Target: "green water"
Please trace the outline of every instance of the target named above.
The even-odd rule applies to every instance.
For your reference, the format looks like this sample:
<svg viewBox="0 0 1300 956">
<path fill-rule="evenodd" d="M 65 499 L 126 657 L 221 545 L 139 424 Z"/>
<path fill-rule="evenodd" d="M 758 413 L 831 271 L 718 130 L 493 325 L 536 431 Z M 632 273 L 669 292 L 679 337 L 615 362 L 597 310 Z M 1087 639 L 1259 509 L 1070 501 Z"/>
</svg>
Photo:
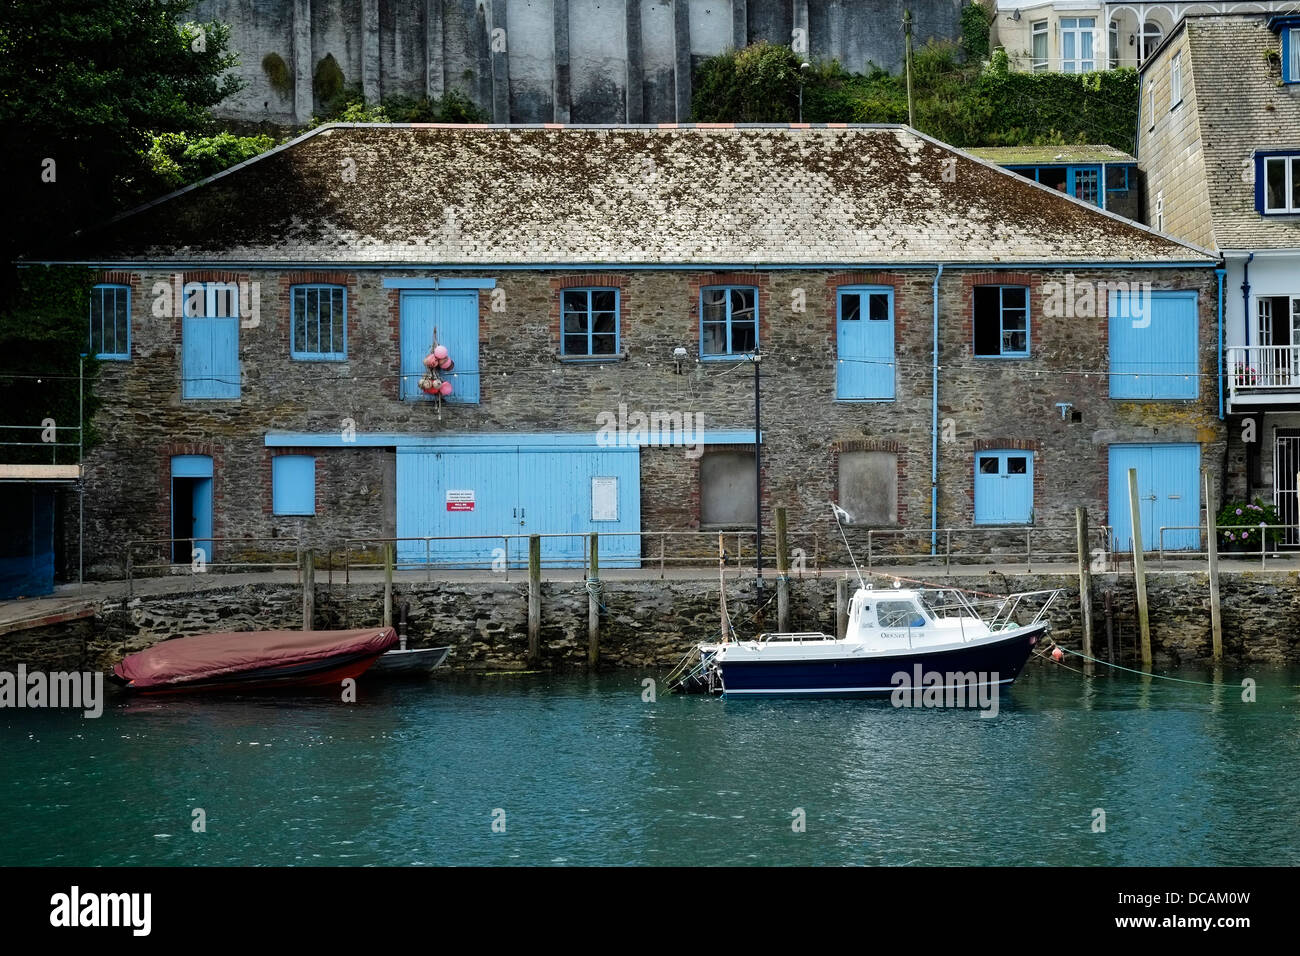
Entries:
<svg viewBox="0 0 1300 956">
<path fill-rule="evenodd" d="M 149 701 L 115 697 L 97 721 L 68 712 L 0 710 L 0 864 L 112 865 L 475 864 L 941 864 L 1300 864 L 1300 671 L 1229 672 L 1224 681 L 1257 680 L 1258 702 L 1242 703 L 1240 690 L 1117 677 L 1092 679 L 1035 664 L 1002 698 L 999 716 L 982 719 L 976 711 L 894 709 L 887 701 L 736 700 L 663 695 L 647 704 L 637 671 L 598 677 L 503 677 L 366 688 L 355 706 L 320 697 Z M 206 833 L 192 832 L 193 809 L 206 812 Z M 1095 807 L 1106 812 L 1106 832 L 1092 832 Z M 806 832 L 792 831 L 796 807 L 806 813 Z M 1208 679 L 1203 671 L 1178 671 L 1180 677 Z"/>
</svg>

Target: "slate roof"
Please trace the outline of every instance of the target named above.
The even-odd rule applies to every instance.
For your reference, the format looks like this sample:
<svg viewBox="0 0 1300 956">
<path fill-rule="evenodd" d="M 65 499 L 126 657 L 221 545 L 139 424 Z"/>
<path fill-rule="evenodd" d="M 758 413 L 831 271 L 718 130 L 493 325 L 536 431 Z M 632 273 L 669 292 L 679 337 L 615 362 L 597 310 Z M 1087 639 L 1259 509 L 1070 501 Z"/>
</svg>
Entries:
<svg viewBox="0 0 1300 956">
<path fill-rule="evenodd" d="M 997 147 L 966 148 L 965 152 L 1001 166 L 1016 165 L 1136 163 L 1136 157 L 1108 145 L 1094 145 Z"/>
<path fill-rule="evenodd" d="M 473 266 L 922 264 L 926 263 L 1209 262 L 1208 254 L 946 146 L 903 126 L 803 126 L 532 127 L 340 124 L 320 128 L 279 148 L 99 227 L 71 243 L 58 260 L 104 264 L 337 264 Z"/>
<path fill-rule="evenodd" d="M 1191 58 L 1191 79 L 1194 86 L 1210 202 L 1214 242 L 1217 249 L 1246 250 L 1300 248 L 1300 217 L 1262 217 L 1255 207 L 1254 185 L 1242 178 L 1257 149 L 1300 148 L 1300 87 L 1280 85 L 1278 71 L 1265 63 L 1265 50 L 1280 50 L 1280 38 L 1267 27 L 1269 15 L 1207 15 L 1186 18 L 1183 22 Z"/>
</svg>

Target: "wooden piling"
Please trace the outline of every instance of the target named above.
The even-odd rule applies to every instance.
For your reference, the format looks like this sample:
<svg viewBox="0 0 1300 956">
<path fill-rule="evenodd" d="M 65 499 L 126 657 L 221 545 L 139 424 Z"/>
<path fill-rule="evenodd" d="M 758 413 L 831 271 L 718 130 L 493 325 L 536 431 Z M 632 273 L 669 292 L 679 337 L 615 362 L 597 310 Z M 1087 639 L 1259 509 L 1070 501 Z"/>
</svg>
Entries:
<svg viewBox="0 0 1300 956">
<path fill-rule="evenodd" d="M 719 559 L 720 605 L 719 604 L 720 616 L 721 642 L 726 644 L 731 638 L 731 628 L 727 609 L 725 573 L 726 559 L 724 536 L 720 533 L 718 537 Z"/>
<path fill-rule="evenodd" d="M 588 586 L 589 613 L 588 618 L 588 665 L 593 668 L 597 666 L 599 661 L 600 598 L 598 589 L 599 575 L 598 533 L 592 532 L 590 536 L 590 574 Z"/>
<path fill-rule="evenodd" d="M 1203 469 L 1202 473 L 1206 512 L 1207 534 L 1207 553 L 1208 557 L 1212 632 L 1212 660 L 1217 663 L 1222 661 L 1222 630 L 1217 543 L 1217 538 L 1215 498 L 1212 494 L 1212 484 L 1208 471 Z"/>
<path fill-rule="evenodd" d="M 1140 642 L 1141 660 L 1143 667 L 1149 669 L 1152 661 L 1149 620 L 1149 612 L 1147 595 L 1137 480 L 1137 470 L 1130 468 L 1128 472 L 1128 481 L 1131 513 L 1132 547 Z"/>
<path fill-rule="evenodd" d="M 778 505 L 775 510 L 775 521 L 777 545 L 777 552 L 776 556 L 778 576 L 777 584 L 778 630 L 784 633 L 790 632 L 790 618 L 789 563 L 786 508 Z"/>
<path fill-rule="evenodd" d="M 1115 659 L 1114 640 L 1114 622 L 1113 593 L 1108 590 L 1104 594 L 1105 620 L 1107 640 L 1107 660 L 1113 663 Z"/>
<path fill-rule="evenodd" d="M 303 630 L 308 631 L 313 629 L 314 615 L 314 552 L 310 549 L 304 549 L 301 555 L 300 577 L 302 584 L 302 608 Z"/>
<path fill-rule="evenodd" d="M 846 637 L 848 616 L 848 602 L 849 580 L 845 577 L 836 580 L 836 632 L 838 640 Z"/>
<path fill-rule="evenodd" d="M 541 612 L 540 598 L 541 578 L 541 542 L 539 534 L 531 534 L 529 538 L 528 583 L 528 659 L 530 666 L 539 662 L 539 643 Z"/>
<path fill-rule="evenodd" d="M 385 574 L 383 616 L 383 627 L 391 627 L 393 622 L 393 581 L 394 563 L 393 542 L 386 542 L 383 549 Z"/>
<path fill-rule="evenodd" d="M 1091 659 L 1094 655 L 1093 648 L 1093 637 L 1094 627 L 1091 594 L 1090 556 L 1088 548 L 1088 519 L 1086 507 L 1076 507 L 1076 539 L 1079 574 L 1079 592 L 1084 660 L 1084 673 L 1091 673 L 1094 666 Z"/>
</svg>

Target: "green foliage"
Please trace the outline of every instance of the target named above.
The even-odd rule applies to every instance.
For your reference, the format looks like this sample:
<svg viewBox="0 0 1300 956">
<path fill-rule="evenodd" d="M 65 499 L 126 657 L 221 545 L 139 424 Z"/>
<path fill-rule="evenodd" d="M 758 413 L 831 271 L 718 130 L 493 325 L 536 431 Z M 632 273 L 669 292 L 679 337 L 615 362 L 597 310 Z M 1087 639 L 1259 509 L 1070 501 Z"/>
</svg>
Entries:
<svg viewBox="0 0 1300 956">
<path fill-rule="evenodd" d="M 1257 497 L 1254 502 L 1239 501 L 1226 504 L 1215 519 L 1218 526 L 1230 526 L 1229 530 L 1219 531 L 1219 546 L 1228 550 L 1256 550 L 1260 547 L 1261 535 L 1265 536 L 1268 547 L 1275 548 L 1281 544 L 1282 537 L 1281 528 L 1270 527 L 1261 532 L 1258 524 L 1277 525 L 1282 523 L 1274 505 L 1265 503 Z"/>
<path fill-rule="evenodd" d="M 316 126 L 331 122 L 352 123 L 478 123 L 487 121 L 489 117 L 465 96 L 457 91 L 450 91 L 440 98 L 414 97 L 396 95 L 384 98 L 380 103 L 367 103 L 358 88 L 350 88 L 326 104 L 323 115 L 313 118 L 310 125 Z"/>
<path fill-rule="evenodd" d="M 293 88 L 293 80 L 286 62 L 278 53 L 269 52 L 262 59 L 261 66 L 271 88 L 283 97 L 288 97 Z"/>
<path fill-rule="evenodd" d="M 988 59 L 990 50 L 990 32 L 991 18 L 990 11 L 978 2 L 970 2 L 963 6 L 960 14 L 961 46 L 969 58 L 976 60 Z"/>
<path fill-rule="evenodd" d="M 5 356 L 5 371 L 0 376 L 0 424 L 24 426 L 22 431 L 11 432 L 5 441 L 40 442 L 41 430 L 28 428 L 53 418 L 57 428 L 70 430 L 58 433 L 57 440 L 75 442 L 79 413 L 78 363 L 82 354 L 88 351 L 88 302 L 96 277 L 94 271 L 80 267 L 33 267 L 18 269 L 6 265 L 5 297 L 0 303 L 0 353 Z M 39 447 L 6 447 L 4 461 L 14 463 L 77 463 L 76 449 Z M 98 440 L 90 420 L 98 403 L 91 388 L 99 365 L 93 356 L 86 355 L 86 447 Z"/>
<path fill-rule="evenodd" d="M 1108 144 L 1131 153 L 1137 119 L 1138 87 L 1136 70 L 1127 69 L 1085 74 L 1011 72 L 1005 51 L 993 51 L 986 68 L 964 62 L 962 49 L 951 43 L 931 41 L 913 53 L 913 95 L 916 128 L 954 146 Z M 696 73 L 692 118 L 698 122 L 788 122 L 796 118 L 800 79 L 798 57 L 788 48 L 759 44 L 740 51 L 730 51 L 704 61 Z M 833 62 L 816 64 L 804 74 L 804 119 L 810 122 L 907 123 L 906 77 L 879 69 L 854 75 Z"/>
<path fill-rule="evenodd" d="M 147 152 L 151 174 L 155 178 L 158 191 L 173 190 L 213 175 L 231 166 L 247 160 L 275 146 L 275 140 L 267 135 L 240 137 L 226 131 L 212 136 L 193 137 L 185 133 L 165 133 L 154 136 Z"/>
</svg>

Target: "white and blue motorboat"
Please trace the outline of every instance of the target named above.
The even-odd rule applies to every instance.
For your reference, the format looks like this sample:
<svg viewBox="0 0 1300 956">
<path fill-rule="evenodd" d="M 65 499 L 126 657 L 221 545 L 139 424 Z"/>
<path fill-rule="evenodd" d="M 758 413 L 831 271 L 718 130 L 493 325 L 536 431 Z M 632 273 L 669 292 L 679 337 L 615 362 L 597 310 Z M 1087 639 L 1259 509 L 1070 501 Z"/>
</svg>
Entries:
<svg viewBox="0 0 1300 956">
<path fill-rule="evenodd" d="M 1013 593 L 995 603 L 987 621 L 964 591 L 948 589 L 893 587 L 877 589 L 862 581 L 850 601 L 845 635 L 841 638 L 821 633 L 764 633 L 751 640 L 724 640 L 699 645 L 669 680 L 674 689 L 737 696 L 770 695 L 870 696 L 894 694 L 902 685 L 933 687 L 941 691 L 1007 685 L 1018 676 L 1032 651 L 1050 629 L 1047 612 L 1062 591 L 1058 590 Z M 724 619 L 724 637 L 730 633 L 729 622 Z"/>
</svg>

